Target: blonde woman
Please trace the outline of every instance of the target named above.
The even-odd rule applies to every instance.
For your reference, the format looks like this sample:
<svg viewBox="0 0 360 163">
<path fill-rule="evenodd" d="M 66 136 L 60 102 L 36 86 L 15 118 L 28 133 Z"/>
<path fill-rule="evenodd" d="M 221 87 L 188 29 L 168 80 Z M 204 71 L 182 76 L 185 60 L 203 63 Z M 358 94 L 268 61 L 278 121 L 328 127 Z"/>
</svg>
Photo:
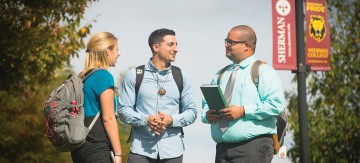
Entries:
<svg viewBox="0 0 360 163">
<path fill-rule="evenodd" d="M 114 81 L 113 77 L 106 69 L 109 67 L 114 67 L 119 56 L 117 39 L 113 34 L 106 32 L 100 32 L 93 35 L 88 42 L 87 47 L 85 65 L 83 70 L 80 75 L 83 75 L 90 70 L 96 67 L 102 67 L 102 69 L 95 72 L 85 81 L 83 90 L 84 94 L 85 126 L 89 126 L 91 122 L 98 112 L 100 112 L 100 116 L 95 123 L 88 136 L 85 143 L 79 148 L 71 152 L 72 159 L 74 163 L 103 162 L 111 162 L 113 161 L 117 163 L 121 162 L 121 153 L 120 141 L 118 131 L 118 127 L 115 115 L 114 86 Z M 114 157 L 110 156 L 113 151 Z"/>
</svg>

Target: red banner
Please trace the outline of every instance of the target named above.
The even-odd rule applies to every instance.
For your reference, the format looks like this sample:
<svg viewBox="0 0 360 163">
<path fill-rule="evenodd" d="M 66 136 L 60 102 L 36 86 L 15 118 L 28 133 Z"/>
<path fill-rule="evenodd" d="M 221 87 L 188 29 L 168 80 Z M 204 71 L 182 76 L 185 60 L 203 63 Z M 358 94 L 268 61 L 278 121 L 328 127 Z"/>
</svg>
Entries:
<svg viewBox="0 0 360 163">
<path fill-rule="evenodd" d="M 295 0 L 272 0 L 272 13 L 273 35 L 273 66 L 275 69 L 288 70 L 297 70 L 296 48 L 296 32 L 295 9 Z"/>
<path fill-rule="evenodd" d="M 306 64 L 310 66 L 312 71 L 313 70 L 326 71 L 330 70 L 330 34 L 328 22 L 326 3 L 326 0 L 306 0 L 306 23 L 307 21 L 306 30 Z"/>
</svg>

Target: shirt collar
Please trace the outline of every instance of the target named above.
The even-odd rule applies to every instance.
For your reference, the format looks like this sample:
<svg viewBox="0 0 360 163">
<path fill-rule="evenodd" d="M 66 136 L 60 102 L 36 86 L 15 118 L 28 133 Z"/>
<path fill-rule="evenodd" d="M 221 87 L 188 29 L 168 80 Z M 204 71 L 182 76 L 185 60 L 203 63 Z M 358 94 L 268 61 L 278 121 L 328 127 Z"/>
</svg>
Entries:
<svg viewBox="0 0 360 163">
<path fill-rule="evenodd" d="M 234 61 L 233 64 L 231 67 L 234 68 L 235 66 L 235 65 L 239 65 L 241 69 L 244 69 L 245 68 L 252 63 L 254 63 L 252 62 L 256 59 L 255 58 L 252 54 L 251 56 L 247 58 L 238 64 L 236 64 Z"/>
<path fill-rule="evenodd" d="M 151 61 L 151 58 L 150 58 L 147 65 L 148 69 L 152 72 L 157 73 L 157 72 L 161 74 L 163 73 L 167 74 L 165 73 L 168 73 L 171 68 L 171 67 L 172 66 L 170 62 L 170 66 L 165 69 L 161 71 L 158 71 L 160 70 L 156 67 L 155 66 Z"/>
</svg>

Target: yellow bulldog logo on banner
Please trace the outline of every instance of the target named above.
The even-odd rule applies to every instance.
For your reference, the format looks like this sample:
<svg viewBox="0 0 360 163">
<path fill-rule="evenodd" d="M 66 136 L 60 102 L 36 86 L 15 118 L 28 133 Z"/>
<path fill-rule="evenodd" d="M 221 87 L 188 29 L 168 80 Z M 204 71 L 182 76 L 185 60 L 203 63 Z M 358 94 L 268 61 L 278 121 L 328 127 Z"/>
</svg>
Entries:
<svg viewBox="0 0 360 163">
<path fill-rule="evenodd" d="M 310 31 L 310 37 L 311 37 L 317 41 L 317 42 L 321 42 L 324 38 L 326 35 L 325 21 L 323 16 L 317 15 L 310 15 L 310 22 L 309 29 L 310 27 L 309 33 Z"/>
</svg>

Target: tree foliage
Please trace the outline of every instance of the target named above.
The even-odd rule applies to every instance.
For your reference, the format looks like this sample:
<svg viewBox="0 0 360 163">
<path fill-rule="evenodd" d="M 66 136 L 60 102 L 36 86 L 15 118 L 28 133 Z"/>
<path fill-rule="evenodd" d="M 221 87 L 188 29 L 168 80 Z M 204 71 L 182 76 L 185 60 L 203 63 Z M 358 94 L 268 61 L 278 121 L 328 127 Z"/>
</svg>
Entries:
<svg viewBox="0 0 360 163">
<path fill-rule="evenodd" d="M 44 84 L 49 81 L 49 76 L 53 76 L 56 69 L 62 68 L 64 62 L 69 63 L 71 56 L 78 56 L 78 50 L 85 46 L 83 39 L 89 32 L 90 26 L 85 26 L 80 28 L 80 21 L 83 17 L 85 9 L 90 2 L 95 0 L 72 0 L 68 1 L 52 0 L 0 0 L 0 33 L 1 37 L 0 42 L 0 52 L 1 56 L 0 63 L 0 73 L 2 76 L 0 83 L 0 90 L 10 91 L 13 93 L 21 92 L 25 87 L 31 86 L 35 83 Z"/>
<path fill-rule="evenodd" d="M 360 92 L 359 88 L 360 82 L 359 78 L 360 74 L 360 1 L 352 0 L 341 0 L 343 1 L 327 0 L 330 26 L 331 50 L 331 70 L 326 72 L 310 72 L 308 75 L 308 86 L 307 90 L 308 100 L 308 116 L 310 159 L 311 162 L 360 162 Z M 297 102 L 297 95 L 293 93 L 286 93 L 289 100 L 289 107 L 291 115 L 290 121 L 290 127 L 294 134 L 295 145 L 288 151 L 292 161 L 297 162 L 300 156 L 300 150 Z"/>
<path fill-rule="evenodd" d="M 1 57 L 0 62 L 0 73 L 2 76 L 0 82 L 0 110 L 1 114 L 0 119 L 0 162 L 72 162 L 69 153 L 62 153 L 56 150 L 44 136 L 45 130 L 45 123 L 42 110 L 44 101 L 50 93 L 50 91 L 60 84 L 67 76 L 70 73 L 69 68 L 62 72 L 64 65 L 69 64 L 70 56 L 78 56 L 78 51 L 85 46 L 83 40 L 90 32 L 90 25 L 80 27 L 80 21 L 83 17 L 85 8 L 91 3 L 97 0 L 72 0 L 68 1 L 54 0 L 0 0 L 0 53 Z"/>
<path fill-rule="evenodd" d="M 40 86 L 38 85 L 33 86 L 33 91 L 24 90 L 21 95 L 15 95 L 5 91 L 0 91 L 0 104 L 1 108 L 0 125 L 0 152 L 0 162 L 60 162 L 71 162 L 71 158 L 69 154 L 60 152 L 54 148 L 45 136 L 45 121 L 42 109 L 45 100 L 53 89 L 59 85 L 67 78 L 67 75 L 72 72 L 68 69 L 60 73 L 58 72 L 54 78 L 50 80 L 47 85 Z"/>
</svg>

